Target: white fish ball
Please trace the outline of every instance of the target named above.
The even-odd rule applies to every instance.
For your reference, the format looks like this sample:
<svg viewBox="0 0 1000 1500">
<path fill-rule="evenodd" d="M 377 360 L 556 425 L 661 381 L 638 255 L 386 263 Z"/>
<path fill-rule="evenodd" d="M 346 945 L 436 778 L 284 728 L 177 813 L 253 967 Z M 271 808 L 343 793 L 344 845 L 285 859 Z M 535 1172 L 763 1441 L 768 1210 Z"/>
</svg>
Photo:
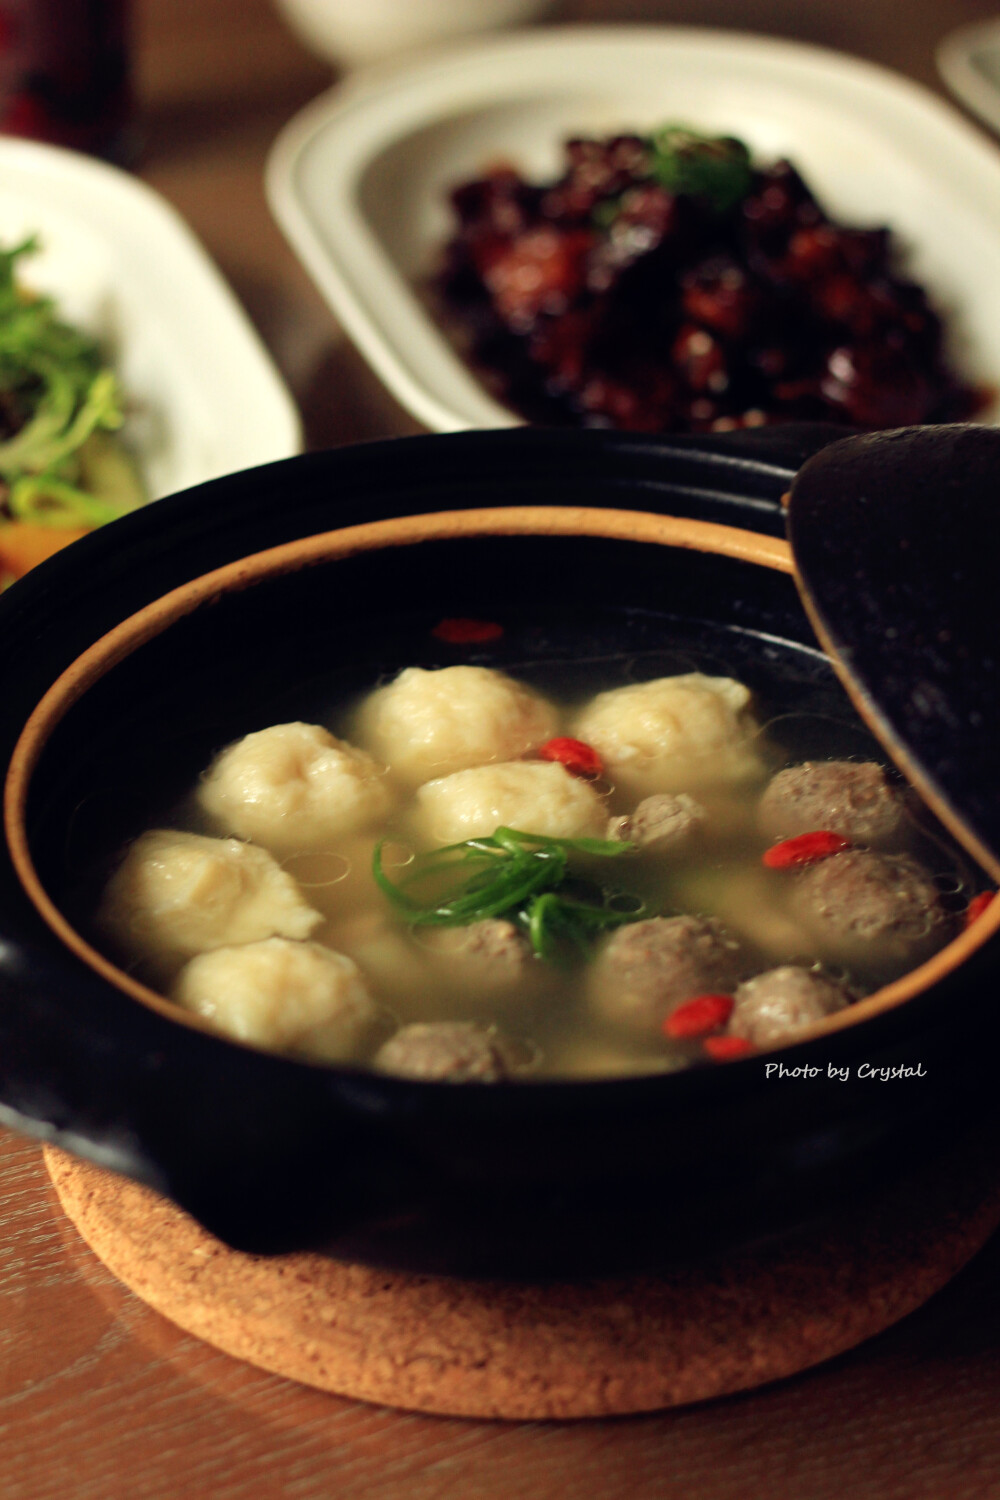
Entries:
<svg viewBox="0 0 1000 1500">
<path fill-rule="evenodd" d="M 603 836 L 608 818 L 603 800 L 590 784 L 572 775 L 559 763 L 522 761 L 470 768 L 426 783 L 417 792 L 418 817 L 424 831 L 437 842 L 447 844 L 492 834 L 499 825 L 551 837 Z"/>
<path fill-rule="evenodd" d="M 611 779 L 620 787 L 643 795 L 652 792 L 679 792 L 720 781 L 733 781 L 760 773 L 760 764 L 752 742 L 757 729 L 748 711 L 751 696 L 748 687 L 730 678 L 709 676 L 695 672 L 634 684 L 600 693 L 579 711 L 571 733 L 599 751 Z"/>
<path fill-rule="evenodd" d="M 554 735 L 559 725 L 555 707 L 528 687 L 495 670 L 476 666 L 459 665 L 435 670 L 412 667 L 405 669 L 393 682 L 372 692 L 359 711 L 359 735 L 375 755 L 387 761 L 394 774 L 413 785 L 471 767 L 518 758 Z"/>
<path fill-rule="evenodd" d="M 266 850 L 234 839 L 217 839 L 178 830 L 154 829 L 137 838 L 105 888 L 98 914 L 99 925 L 130 958 L 149 960 L 160 966 L 221 946 L 251 942 L 275 935 L 298 939 L 307 938 L 324 919 L 305 902 L 297 885 Z"/>
<path fill-rule="evenodd" d="M 220 1032 L 237 1040 L 267 1049 L 304 1051 L 327 1060 L 350 1058 L 377 1016 L 376 1006 L 354 961 L 315 942 L 296 942 L 278 936 L 240 946 L 227 946 L 196 956 L 185 965 L 174 986 L 173 997 L 180 1005 L 207 1020 Z"/>
<path fill-rule="evenodd" d="M 314 849 L 384 819 L 395 800 L 385 767 L 365 751 L 337 738 L 320 726 L 295 721 L 251 733 L 221 752 L 206 772 L 196 795 L 200 806 L 218 830 L 246 838 L 278 851 Z"/>
</svg>

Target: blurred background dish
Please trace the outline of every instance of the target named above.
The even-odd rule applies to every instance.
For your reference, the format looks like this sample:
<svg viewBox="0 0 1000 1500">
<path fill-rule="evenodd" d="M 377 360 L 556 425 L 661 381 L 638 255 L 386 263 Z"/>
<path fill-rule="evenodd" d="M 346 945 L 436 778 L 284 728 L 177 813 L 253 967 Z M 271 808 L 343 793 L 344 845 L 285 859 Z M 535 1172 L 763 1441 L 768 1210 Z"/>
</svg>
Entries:
<svg viewBox="0 0 1000 1500">
<path fill-rule="evenodd" d="M 269 356 L 226 283 L 182 219 L 157 193 L 122 171 L 63 149 L 0 137 L 0 228 L 5 246 L 35 234 L 42 248 L 17 270 L 25 287 L 54 297 L 60 317 L 97 338 L 123 389 L 126 415 L 121 437 L 137 460 L 149 498 L 154 499 L 216 476 L 296 453 L 302 444 L 295 407 Z"/>
<path fill-rule="evenodd" d="M 92 153 L 122 163 L 133 161 L 139 138 L 133 127 L 133 102 L 130 56 L 132 0 L 10 0 L 0 8 L 0 131 Z"/>
<path fill-rule="evenodd" d="M 848 224 L 828 214 L 792 161 L 761 159 L 740 139 L 669 122 L 650 131 L 566 140 L 562 168 L 554 180 L 536 182 L 508 166 L 495 166 L 450 192 L 453 228 L 430 283 L 431 307 L 472 368 L 496 398 L 534 422 L 655 432 L 713 432 L 823 419 L 868 429 L 971 419 L 989 404 L 993 393 L 964 379 L 948 357 L 945 326 L 925 288 L 902 273 L 900 238 L 889 229 Z"/>
<path fill-rule="evenodd" d="M 1000 132 L 1000 18 L 988 22 L 961 27 L 947 36 L 939 46 L 936 56 L 939 72 L 950 90 L 966 107 L 995 131 Z"/>
<path fill-rule="evenodd" d="M 351 66 L 366 63 L 414 48 L 460 36 L 526 23 L 555 10 L 560 0 L 363 0 L 276 0 L 277 6 L 304 44 L 331 63 Z"/>
<path fill-rule="evenodd" d="M 610 135 L 679 122 L 709 133 L 738 134 L 762 159 L 790 158 L 834 218 L 859 227 L 890 226 L 902 244 L 905 274 L 925 285 L 951 330 L 951 353 L 966 378 L 995 387 L 1000 372 L 1000 160 L 960 118 L 907 80 L 843 55 L 766 38 L 684 29 L 618 27 L 553 30 L 465 44 L 351 79 L 313 103 L 283 131 L 270 158 L 266 186 L 274 213 L 339 320 L 396 399 L 424 426 L 437 431 L 513 424 L 518 418 L 490 395 L 453 348 L 425 304 L 424 288 L 438 265 L 450 231 L 449 190 L 500 161 L 537 180 L 553 176 L 567 136 Z"/>
</svg>

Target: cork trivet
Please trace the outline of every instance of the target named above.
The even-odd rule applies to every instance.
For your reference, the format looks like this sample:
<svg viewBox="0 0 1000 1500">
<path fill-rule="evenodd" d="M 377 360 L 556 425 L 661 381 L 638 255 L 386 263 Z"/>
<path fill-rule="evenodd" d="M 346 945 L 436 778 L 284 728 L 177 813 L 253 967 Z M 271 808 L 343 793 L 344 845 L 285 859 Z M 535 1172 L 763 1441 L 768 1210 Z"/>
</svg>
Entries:
<svg viewBox="0 0 1000 1500">
<path fill-rule="evenodd" d="M 472 1282 L 374 1270 L 309 1252 L 271 1259 L 238 1253 L 221 1244 L 175 1206 L 141 1186 L 47 1146 L 45 1159 L 63 1207 L 93 1251 L 137 1295 L 181 1327 L 238 1358 L 288 1378 L 349 1397 L 425 1412 L 483 1418 L 579 1418 L 639 1412 L 721 1396 L 788 1376 L 851 1348 L 911 1312 L 948 1281 L 1000 1224 L 1000 1177 L 993 1159 L 970 1164 L 968 1155 L 843 1222 L 768 1246 L 655 1275 L 567 1284 Z"/>
</svg>

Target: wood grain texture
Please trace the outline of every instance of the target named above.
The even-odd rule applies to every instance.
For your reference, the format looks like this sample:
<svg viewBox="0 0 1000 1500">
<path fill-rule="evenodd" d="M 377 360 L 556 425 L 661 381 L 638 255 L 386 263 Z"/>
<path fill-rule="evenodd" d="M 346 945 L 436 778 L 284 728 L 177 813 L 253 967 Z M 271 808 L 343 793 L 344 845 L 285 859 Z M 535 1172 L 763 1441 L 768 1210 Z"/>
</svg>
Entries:
<svg viewBox="0 0 1000 1500">
<path fill-rule="evenodd" d="M 168 1201 L 134 1183 L 48 1147 L 44 1157 L 63 1208 L 94 1252 L 131 1290 L 182 1328 L 253 1364 L 324 1390 L 423 1412 L 490 1418 L 550 1419 L 622 1415 L 689 1403 L 756 1387 L 813 1366 L 873 1336 L 922 1304 L 966 1263 L 1000 1223 L 1000 1189 L 996 1153 L 965 1150 L 855 1212 L 771 1244 L 649 1275 L 566 1284 L 472 1282 L 374 1270 L 308 1253 L 268 1258 L 231 1251 Z"/>
<path fill-rule="evenodd" d="M 490 1423 L 404 1415 L 314 1392 L 242 1365 L 174 1328 L 115 1282 L 59 1213 L 36 1146 L 0 1133 L 0 1459 L 4 1500 L 169 1500 L 212 1495 L 212 1500 L 362 1500 L 589 1500 L 744 1500 L 764 1494 L 776 1500 L 905 1500 L 978 1500 L 995 1494 L 1000 1444 L 1000 1242 L 996 1239 L 943 1293 L 897 1328 L 813 1373 L 746 1395 L 658 1416 L 577 1423 Z"/>
</svg>

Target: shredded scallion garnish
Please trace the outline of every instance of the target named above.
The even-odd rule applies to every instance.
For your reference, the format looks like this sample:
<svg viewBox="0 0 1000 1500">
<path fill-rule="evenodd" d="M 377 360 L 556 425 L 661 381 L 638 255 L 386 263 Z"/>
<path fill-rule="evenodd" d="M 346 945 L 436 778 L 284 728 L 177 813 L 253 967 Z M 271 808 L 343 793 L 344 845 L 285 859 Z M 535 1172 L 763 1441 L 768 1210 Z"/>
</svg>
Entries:
<svg viewBox="0 0 1000 1500">
<path fill-rule="evenodd" d="M 383 866 L 384 840 L 377 845 L 373 857 L 373 879 L 409 926 L 461 926 L 489 918 L 503 918 L 514 922 L 524 930 L 537 957 L 556 963 L 572 953 L 585 954 L 600 933 L 650 915 L 643 902 L 628 893 L 606 887 L 570 869 L 570 855 L 615 859 L 634 850 L 627 842 L 591 838 L 559 839 L 499 826 L 492 836 L 467 840 L 416 858 L 398 883 L 390 880 Z"/>
<path fill-rule="evenodd" d="M 752 184 L 752 171 L 749 149 L 737 138 L 703 136 L 683 126 L 671 125 L 657 130 L 653 136 L 652 177 L 672 193 L 689 195 L 706 199 L 717 213 L 724 213 L 735 207 L 749 192 Z"/>
</svg>

